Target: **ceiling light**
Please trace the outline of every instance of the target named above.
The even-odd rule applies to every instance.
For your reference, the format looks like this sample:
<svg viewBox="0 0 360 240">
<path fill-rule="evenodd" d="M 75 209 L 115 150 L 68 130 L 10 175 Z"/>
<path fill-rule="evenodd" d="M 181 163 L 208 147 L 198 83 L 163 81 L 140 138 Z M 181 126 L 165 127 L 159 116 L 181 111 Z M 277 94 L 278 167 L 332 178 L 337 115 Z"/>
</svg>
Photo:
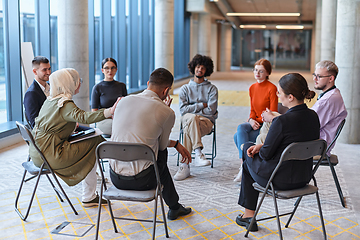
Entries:
<svg viewBox="0 0 360 240">
<path fill-rule="evenodd" d="M 225 15 L 230 16 L 234 16 L 251 17 L 296 17 L 300 16 L 300 13 L 228 13 Z"/>
<path fill-rule="evenodd" d="M 304 29 L 304 26 L 302 25 L 276 25 L 276 29 Z"/>
<path fill-rule="evenodd" d="M 247 30 L 247 28 L 251 29 L 258 28 L 266 28 L 266 25 L 241 25 L 238 27 L 242 28 L 246 28 Z"/>
</svg>

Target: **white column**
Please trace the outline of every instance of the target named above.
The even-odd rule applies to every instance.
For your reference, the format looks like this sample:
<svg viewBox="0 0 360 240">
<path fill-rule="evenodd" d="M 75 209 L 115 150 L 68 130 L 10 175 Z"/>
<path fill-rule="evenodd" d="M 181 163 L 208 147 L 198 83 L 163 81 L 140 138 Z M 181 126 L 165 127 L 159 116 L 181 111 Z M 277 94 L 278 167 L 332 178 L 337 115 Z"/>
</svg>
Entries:
<svg viewBox="0 0 360 240">
<path fill-rule="evenodd" d="M 336 11 L 337 7 L 336 6 L 337 0 L 323 0 L 322 3 L 322 7 L 321 30 L 321 60 L 329 60 L 334 61 L 335 59 L 335 53 L 336 31 Z"/>
<path fill-rule="evenodd" d="M 231 69 L 231 60 L 232 40 L 232 29 L 230 25 L 221 24 L 223 25 L 221 25 L 220 48 L 220 71 L 230 71 Z"/>
<path fill-rule="evenodd" d="M 360 82 L 359 78 L 360 74 L 360 23 L 359 19 L 360 13 L 360 0 L 338 0 L 337 19 L 337 34 L 335 62 L 339 68 L 339 74 L 335 82 L 336 86 L 340 89 L 348 112 L 347 120 L 343 130 L 339 138 L 341 142 L 353 144 L 360 144 L 360 126 L 359 122 L 360 116 L 360 103 L 359 99 L 360 95 Z"/>
<path fill-rule="evenodd" d="M 75 1 L 71 0 L 58 1 L 58 53 L 59 69 L 66 68 L 73 68 L 77 70 L 83 80 L 83 82 L 79 93 L 73 97 L 77 106 L 85 111 L 89 111 L 90 108 L 89 103 L 89 53 L 88 30 L 88 0 L 79 0 Z"/>
<path fill-rule="evenodd" d="M 208 13 L 199 13 L 198 16 L 198 53 L 202 55 L 210 56 L 211 52 L 211 15 Z"/>
<path fill-rule="evenodd" d="M 322 9 L 322 0 L 317 0 L 316 10 L 315 29 L 315 60 L 314 58 L 315 64 L 320 61 L 321 61 L 321 27 Z M 313 63 L 312 65 L 314 65 Z"/>
<path fill-rule="evenodd" d="M 197 13 L 192 13 L 190 19 L 190 57 L 189 62 L 198 52 L 198 15 Z"/>
<path fill-rule="evenodd" d="M 174 0 L 155 0 L 155 68 L 163 67 L 167 69 L 173 73 L 174 71 Z"/>
</svg>

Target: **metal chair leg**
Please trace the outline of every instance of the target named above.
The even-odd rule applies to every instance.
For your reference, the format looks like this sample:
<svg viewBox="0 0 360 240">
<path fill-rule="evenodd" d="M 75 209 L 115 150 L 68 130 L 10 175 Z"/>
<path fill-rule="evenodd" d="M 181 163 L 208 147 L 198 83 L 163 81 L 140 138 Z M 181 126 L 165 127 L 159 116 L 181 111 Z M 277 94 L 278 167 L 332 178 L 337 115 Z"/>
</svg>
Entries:
<svg viewBox="0 0 360 240">
<path fill-rule="evenodd" d="M 65 202 L 64 201 L 61 196 L 61 195 L 58 191 L 48 175 L 49 174 L 45 174 L 52 187 L 59 198 L 61 202 Z"/>
<path fill-rule="evenodd" d="M 40 178 L 40 171 L 38 177 L 35 184 L 27 210 L 25 216 L 21 214 L 21 213 L 18 207 L 18 202 L 22 188 L 26 174 L 27 171 L 25 169 L 22 181 L 20 185 L 19 191 L 16 198 L 15 203 L 15 210 L 20 217 L 23 221 L 27 221 L 26 220 L 30 212 L 31 207 L 36 191 Z"/>
<path fill-rule="evenodd" d="M 329 165 L 331 170 L 334 181 L 339 195 L 341 203 L 344 208 L 346 207 L 344 198 L 341 187 L 340 186 L 338 178 L 335 170 L 333 165 L 332 165 L 329 160 Z"/>
<path fill-rule="evenodd" d="M 164 226 L 165 228 L 166 238 L 169 238 L 169 236 L 167 224 L 166 214 L 165 213 L 163 199 L 161 191 L 160 194 L 160 200 L 162 211 Z"/>
<path fill-rule="evenodd" d="M 327 240 L 326 230 L 325 229 L 325 225 L 323 217 L 322 210 L 320 202 L 319 194 L 318 192 L 314 193 L 316 194 L 317 201 L 319 212 L 321 222 L 322 226 L 323 233 L 324 237 L 324 240 Z"/>
</svg>

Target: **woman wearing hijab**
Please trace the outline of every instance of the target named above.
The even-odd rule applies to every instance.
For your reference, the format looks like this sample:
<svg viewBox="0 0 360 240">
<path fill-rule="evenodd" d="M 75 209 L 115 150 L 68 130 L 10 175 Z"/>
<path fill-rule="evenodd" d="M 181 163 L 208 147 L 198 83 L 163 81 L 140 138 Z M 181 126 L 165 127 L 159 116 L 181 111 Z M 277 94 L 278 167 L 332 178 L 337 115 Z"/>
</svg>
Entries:
<svg viewBox="0 0 360 240">
<path fill-rule="evenodd" d="M 81 80 L 77 71 L 71 68 L 67 68 L 56 71 L 49 77 L 50 85 L 50 95 L 44 103 L 35 122 L 35 126 L 32 133 L 36 144 L 49 162 L 50 166 L 59 177 L 70 186 L 73 186 L 84 180 L 82 184 L 83 189 L 82 200 L 83 206 L 86 207 L 97 205 L 99 199 L 97 194 L 95 193 L 97 181 L 95 159 L 95 150 L 98 144 L 105 140 L 102 136 L 97 136 L 74 143 L 69 143 L 68 138 L 72 134 L 76 127 L 76 123 L 88 124 L 100 121 L 112 116 L 116 107 L 117 101 L 112 107 L 107 109 L 103 109 L 93 112 L 86 112 L 77 107 L 71 98 L 78 93 L 81 85 Z M 36 166 L 41 166 L 43 161 L 33 146 L 30 146 L 30 156 Z"/>
</svg>

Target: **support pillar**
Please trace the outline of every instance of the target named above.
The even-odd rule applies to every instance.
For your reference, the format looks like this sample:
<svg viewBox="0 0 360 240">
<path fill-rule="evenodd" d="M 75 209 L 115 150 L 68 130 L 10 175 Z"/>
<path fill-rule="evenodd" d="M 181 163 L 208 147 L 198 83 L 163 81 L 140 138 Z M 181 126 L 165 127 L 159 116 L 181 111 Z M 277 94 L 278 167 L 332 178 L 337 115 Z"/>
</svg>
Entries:
<svg viewBox="0 0 360 240">
<path fill-rule="evenodd" d="M 155 69 L 161 67 L 165 68 L 174 74 L 174 0 L 155 0 Z"/>
<path fill-rule="evenodd" d="M 231 61 L 232 41 L 232 27 L 229 25 L 222 24 L 221 27 L 220 46 L 220 71 L 230 71 L 231 69 Z"/>
<path fill-rule="evenodd" d="M 202 55 L 210 56 L 211 52 L 211 17 L 210 13 L 203 13 L 203 12 L 198 14 L 198 53 Z"/>
<path fill-rule="evenodd" d="M 77 70 L 83 80 L 82 85 L 78 94 L 73 97 L 74 101 L 78 107 L 86 111 L 90 111 L 89 96 L 89 51 L 88 28 L 88 0 L 79 0 L 75 1 L 71 0 L 58 1 L 58 53 L 59 69 L 66 68 L 73 68 Z"/>
<path fill-rule="evenodd" d="M 327 60 L 334 61 L 335 59 L 335 52 L 336 32 L 336 18 L 337 8 L 336 6 L 337 0 L 322 0 L 321 34 L 321 60 Z"/>
<path fill-rule="evenodd" d="M 340 89 L 343 98 L 348 112 L 347 120 L 343 130 L 339 138 L 339 141 L 351 144 L 360 144 L 360 127 L 359 123 L 360 115 L 360 103 L 359 99 L 360 93 L 360 82 L 359 78 L 360 74 L 360 44 L 359 46 L 360 38 L 360 0 L 338 0 L 337 15 L 338 15 L 337 22 L 336 50 L 335 61 L 339 69 L 339 74 L 335 82 L 336 86 Z"/>
<path fill-rule="evenodd" d="M 315 63 L 311 65 L 313 66 L 320 61 L 321 61 L 321 27 L 322 9 L 322 0 L 317 0 L 316 10 L 315 29 L 315 57 L 314 61 Z"/>
</svg>

